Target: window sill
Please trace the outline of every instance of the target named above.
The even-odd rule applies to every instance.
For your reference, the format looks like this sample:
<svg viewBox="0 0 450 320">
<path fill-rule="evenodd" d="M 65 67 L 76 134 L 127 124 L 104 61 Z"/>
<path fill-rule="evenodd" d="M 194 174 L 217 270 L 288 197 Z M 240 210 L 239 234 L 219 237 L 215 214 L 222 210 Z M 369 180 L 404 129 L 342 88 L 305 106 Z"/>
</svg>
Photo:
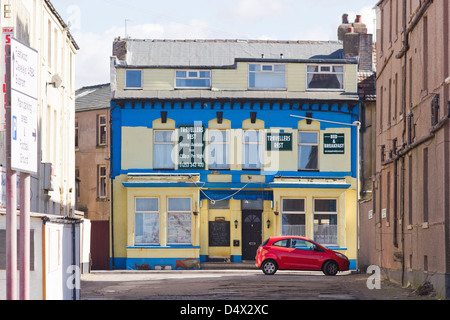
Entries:
<svg viewBox="0 0 450 320">
<path fill-rule="evenodd" d="M 307 88 L 306 91 L 309 92 L 324 92 L 322 91 L 331 92 L 345 92 L 345 89 L 340 89 L 324 88 Z"/>
<path fill-rule="evenodd" d="M 248 90 L 251 91 L 288 91 L 288 89 L 286 88 L 252 88 L 248 87 Z"/>
<path fill-rule="evenodd" d="M 141 245 L 127 246 L 126 249 L 129 250 L 162 250 L 181 249 L 200 249 L 200 247 L 198 246 L 194 246 L 191 244 L 181 245 L 177 245 L 172 245 L 163 246 L 157 245 Z"/>
<path fill-rule="evenodd" d="M 261 168 L 256 168 L 258 169 L 252 168 L 242 168 L 242 171 L 258 172 L 262 172 L 264 170 Z"/>
</svg>

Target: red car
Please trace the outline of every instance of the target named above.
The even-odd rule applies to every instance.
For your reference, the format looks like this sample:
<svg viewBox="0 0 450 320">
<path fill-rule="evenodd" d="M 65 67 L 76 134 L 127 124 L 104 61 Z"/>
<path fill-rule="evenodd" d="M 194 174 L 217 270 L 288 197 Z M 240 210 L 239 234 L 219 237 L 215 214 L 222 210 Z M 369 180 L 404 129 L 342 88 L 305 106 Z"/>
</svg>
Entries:
<svg viewBox="0 0 450 320">
<path fill-rule="evenodd" d="M 279 270 L 295 270 L 322 271 L 325 275 L 334 276 L 339 272 L 349 271 L 349 259 L 344 255 L 326 248 L 304 237 L 292 236 L 282 236 L 280 237 L 274 237 L 267 240 L 258 248 L 256 258 L 256 266 L 261 269 L 267 275 L 273 275 Z"/>
</svg>

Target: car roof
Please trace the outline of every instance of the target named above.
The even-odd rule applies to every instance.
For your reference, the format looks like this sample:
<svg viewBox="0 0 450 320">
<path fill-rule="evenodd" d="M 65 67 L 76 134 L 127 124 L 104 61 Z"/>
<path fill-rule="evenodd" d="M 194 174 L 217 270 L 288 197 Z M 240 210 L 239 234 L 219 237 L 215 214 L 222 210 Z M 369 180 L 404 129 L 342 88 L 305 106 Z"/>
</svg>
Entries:
<svg viewBox="0 0 450 320">
<path fill-rule="evenodd" d="M 313 241 L 305 237 L 297 236 L 277 236 L 275 237 L 271 237 L 269 241 L 274 242 L 287 239 L 298 239 L 310 241 Z"/>
</svg>

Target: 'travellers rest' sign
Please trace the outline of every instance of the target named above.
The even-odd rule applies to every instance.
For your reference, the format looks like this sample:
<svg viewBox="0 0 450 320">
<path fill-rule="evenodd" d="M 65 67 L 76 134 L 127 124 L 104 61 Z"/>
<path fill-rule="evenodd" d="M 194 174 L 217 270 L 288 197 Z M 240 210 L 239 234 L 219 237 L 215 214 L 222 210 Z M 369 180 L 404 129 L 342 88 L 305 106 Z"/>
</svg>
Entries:
<svg viewBox="0 0 450 320">
<path fill-rule="evenodd" d="M 345 154 L 345 134 L 324 134 L 324 144 L 323 142 L 324 150 L 324 154 Z"/>
<path fill-rule="evenodd" d="M 290 133 L 268 133 L 266 137 L 267 141 L 267 148 L 266 146 L 267 151 L 292 151 L 293 146 L 292 141 L 292 134 Z"/>
<path fill-rule="evenodd" d="M 179 162 L 179 169 L 205 169 L 205 158 L 204 154 L 205 148 L 205 125 L 180 125 L 178 130 L 179 138 L 178 142 L 179 150 L 179 154 L 178 158 Z"/>
</svg>

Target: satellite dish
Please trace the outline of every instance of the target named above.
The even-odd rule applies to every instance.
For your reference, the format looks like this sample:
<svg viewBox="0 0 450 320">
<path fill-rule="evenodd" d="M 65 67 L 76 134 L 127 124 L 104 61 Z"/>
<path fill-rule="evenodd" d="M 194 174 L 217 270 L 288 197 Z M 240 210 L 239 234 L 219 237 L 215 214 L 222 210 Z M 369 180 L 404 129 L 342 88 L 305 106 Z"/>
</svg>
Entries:
<svg viewBox="0 0 450 320">
<path fill-rule="evenodd" d="M 60 76 L 56 74 L 52 77 L 51 83 L 53 84 L 54 88 L 58 88 L 61 87 L 62 83 L 62 80 Z"/>
</svg>

